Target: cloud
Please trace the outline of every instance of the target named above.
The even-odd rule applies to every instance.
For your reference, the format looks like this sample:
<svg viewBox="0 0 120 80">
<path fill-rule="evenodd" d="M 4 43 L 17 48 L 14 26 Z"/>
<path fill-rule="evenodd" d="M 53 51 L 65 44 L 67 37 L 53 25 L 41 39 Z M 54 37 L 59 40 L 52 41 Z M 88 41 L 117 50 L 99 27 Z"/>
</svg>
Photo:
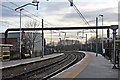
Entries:
<svg viewBox="0 0 120 80">
<path fill-rule="evenodd" d="M 108 2 L 109 1 L 106 0 L 73 0 L 73 2 L 92 2 L 90 3 L 96 2 L 100 2 L 98 3 L 103 2 Z M 68 2 L 68 0 L 38 0 L 36 1 L 43 2 Z M 18 0 L 20 1 L 16 0 L 11 0 L 9 1 L 16 2 L 32 2 L 34 0 Z M 114 2 L 117 2 L 120 0 L 114 0 Z M 4 2 L 8 2 L 8 0 L 4 0 Z M 113 2 L 113 0 L 109 0 L 110 3 L 111 2 Z"/>
<path fill-rule="evenodd" d="M 39 15 L 43 16 L 47 16 L 52 15 L 50 16 L 54 15 L 59 14 L 65 13 L 61 11 L 65 10 L 63 9 L 69 8 L 69 4 L 64 2 L 49 2 L 45 3 L 47 2 L 43 2 L 39 4 Z"/>
<path fill-rule="evenodd" d="M 74 13 L 71 13 L 64 15 L 63 19 L 64 18 L 79 18 L 78 13 L 77 15 L 74 11 Z"/>
<path fill-rule="evenodd" d="M 68 3 L 62 2 L 49 2 L 45 3 L 47 2 L 44 2 L 40 3 L 42 7 L 40 8 L 44 7 L 42 8 L 46 7 L 46 10 L 49 11 L 58 11 L 63 9 L 67 7 L 69 7 Z"/>
<path fill-rule="evenodd" d="M 67 2 L 53 2 L 53 0 L 49 0 L 48 2 L 44 2 L 45 0 L 42 3 L 40 0 L 39 6 L 39 10 L 37 11 L 35 6 L 30 6 L 30 5 L 23 8 L 33 14 L 43 18 L 49 22 L 54 23 L 52 24 L 59 25 L 72 26 L 76 25 L 75 26 L 83 25 L 84 23 L 80 18 L 73 8 L 74 7 L 70 7 L 68 0 Z M 76 2 L 75 3 L 78 8 L 87 20 L 89 22 L 92 24 L 95 24 L 95 16 L 96 18 L 99 14 L 103 14 L 104 16 L 104 22 L 116 22 L 117 20 L 117 9 L 116 7 L 114 8 L 115 5 L 111 5 L 111 2 L 105 1 L 106 2 L 102 1 L 104 2 L 97 1 L 91 0 L 93 1 L 80 1 L 76 0 Z M 14 16 L 14 19 L 12 20 L 18 20 L 19 22 L 19 13 L 18 13 L 13 10 L 14 11 L 4 8 L 2 10 L 2 14 L 3 18 L 6 17 L 12 18 L 10 19 L 11 21 Z M 4 5 L 11 7 L 13 9 L 14 9 L 18 6 L 16 6 L 8 2 L 4 3 Z M 19 2 L 17 1 L 13 3 L 17 4 L 19 6 L 26 4 L 26 0 L 23 2 Z M 21 12 L 31 17 L 32 17 L 34 16 L 30 14 L 25 11 L 23 11 Z M 23 21 L 23 17 L 27 20 L 28 19 L 24 17 L 26 16 L 21 16 Z M 27 1 L 29 2 L 33 1 L 31 0 L 32 1 Z M 9 0 L 10 1 L 12 2 L 13 1 Z M 19 23 L 20 22 L 16 23 L 19 24 Z"/>
<path fill-rule="evenodd" d="M 89 23 L 95 23 L 95 17 L 98 17 L 100 15 L 98 14 L 103 14 L 104 16 L 104 21 L 107 22 L 116 22 L 117 20 L 118 14 L 116 10 L 118 9 L 116 8 L 105 8 L 107 9 L 95 10 L 87 11 L 81 12 L 87 20 Z M 65 19 L 65 18 L 72 19 L 70 20 L 75 19 L 80 20 L 81 19 L 78 14 L 74 11 L 75 12 L 68 13 L 70 14 L 65 14 L 61 21 Z"/>
<path fill-rule="evenodd" d="M 18 17 L 18 15 L 16 14 L 17 13 L 7 9 L 2 9 L 2 15 L 3 19 L 5 17 Z"/>
<path fill-rule="evenodd" d="M 2 2 L 10 2 L 8 1 L 15 2 L 32 2 L 34 0 L 2 0 Z"/>
<path fill-rule="evenodd" d="M 2 4 L 3 6 L 2 6 L 2 17 L 4 18 L 4 17 L 19 17 L 19 13 L 14 10 L 20 5 L 23 4 L 23 2 L 19 3 L 17 2 L 12 4 L 10 2 L 2 2 Z M 18 5 L 18 4 L 20 4 Z M 17 6 L 18 5 L 18 6 Z"/>
<path fill-rule="evenodd" d="M 62 11 L 64 8 L 68 8 L 69 6 L 69 4 L 64 2 L 43 2 L 39 3 L 39 8 L 40 9 L 36 10 L 36 6 L 34 6 L 28 5 L 23 8 L 26 10 L 22 11 L 22 13 L 27 15 L 31 15 L 31 13 L 36 15 L 39 16 L 56 15 L 54 14 L 58 13 L 62 13 Z M 19 12 L 18 14 L 15 10 L 14 12 L 15 8 L 16 8 L 26 4 L 26 2 L 15 2 L 9 1 L 11 2 L 4 2 L 1 4 L 6 6 L 5 8 L 3 5 L 2 10 L 2 16 L 5 17 L 19 17 Z M 19 11 L 18 9 L 17 11 Z"/>
</svg>

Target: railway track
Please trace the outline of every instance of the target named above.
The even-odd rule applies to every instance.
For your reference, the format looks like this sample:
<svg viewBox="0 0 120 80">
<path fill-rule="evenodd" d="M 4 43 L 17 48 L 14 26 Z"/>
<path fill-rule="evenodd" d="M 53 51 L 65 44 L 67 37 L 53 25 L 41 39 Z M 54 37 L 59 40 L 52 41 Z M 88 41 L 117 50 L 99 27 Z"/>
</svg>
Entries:
<svg viewBox="0 0 120 80">
<path fill-rule="evenodd" d="M 14 80 L 12 79 L 16 80 L 19 79 L 23 80 L 27 79 L 25 80 L 33 79 L 37 79 L 44 80 L 48 79 L 53 76 L 69 67 L 73 65 L 79 61 L 83 58 L 84 58 L 85 54 L 84 53 L 76 52 L 64 52 L 66 53 L 62 56 L 55 59 L 49 60 L 42 63 L 41 62 L 41 66 L 35 69 L 25 73 L 21 74 L 18 75 L 7 79 L 8 80 Z"/>
</svg>

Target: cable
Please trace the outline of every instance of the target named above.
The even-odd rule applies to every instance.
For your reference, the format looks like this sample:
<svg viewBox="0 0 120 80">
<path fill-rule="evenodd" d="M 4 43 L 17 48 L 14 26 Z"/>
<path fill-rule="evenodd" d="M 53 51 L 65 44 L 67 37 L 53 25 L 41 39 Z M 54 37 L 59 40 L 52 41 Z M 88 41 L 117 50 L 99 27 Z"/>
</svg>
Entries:
<svg viewBox="0 0 120 80">
<path fill-rule="evenodd" d="M 85 23 L 85 24 L 89 25 L 88 21 L 87 21 L 83 15 L 78 9 L 74 3 L 73 2 L 73 7 L 75 10 Z"/>
<path fill-rule="evenodd" d="M 87 21 L 83 15 L 78 9 L 74 3 L 73 2 L 73 7 L 75 10 L 85 23 L 85 24 L 90 26 L 89 22 Z M 93 29 L 91 32 L 94 31 L 95 32 Z"/>
<path fill-rule="evenodd" d="M 15 10 L 11 8 L 2 4 L 0 4 L 2 6 L 13 11 L 16 11 Z M 21 13 L 21 14 L 34 20 L 38 21 L 38 20 L 35 19 L 25 14 Z M 17 11 L 16 12 L 20 13 L 21 12 Z M 39 21 L 39 22 L 40 22 L 41 21 Z"/>
<path fill-rule="evenodd" d="M 8 9 L 14 11 L 16 10 L 13 9 L 5 5 L 1 4 L 0 5 L 3 6 L 3 7 Z M 30 18 L 39 22 L 41 22 L 25 14 L 21 13 L 23 15 Z M 48 23 L 45 25 L 49 24 L 47 25 L 54 25 L 46 21 L 44 22 Z M 17 5 L 12 2 L 9 3 L 13 4 L 18 7 L 18 5 Z M 38 18 L 39 17 L 33 14 L 32 15 Z M 25 10 L 27 12 L 31 14 L 29 11 Z M 60 31 L 57 33 L 62 32 L 63 34 L 63 31 Z M 20 13 L 21 12 L 17 11 L 16 12 Z M 12 25 L 11 23 L 10 25 Z M 66 33 L 65 31 L 64 33 Z"/>
<path fill-rule="evenodd" d="M 8 24 L 13 26 L 13 24 L 12 24 L 8 22 L 4 21 L 0 21 L 2 23 Z M 15 25 L 14 23 L 14 26 L 18 26 L 19 25 Z"/>
<path fill-rule="evenodd" d="M 73 2 L 73 7 L 78 14 L 79 16 L 83 21 L 84 23 L 85 21 L 85 24 L 90 26 L 89 22 L 87 21 L 83 15 L 79 10 Z M 94 31 L 95 32 L 93 29 L 91 32 Z M 69 2 L 71 1 L 69 0 L 68 0 Z"/>
<path fill-rule="evenodd" d="M 34 20 L 40 22 L 40 21 L 29 16 L 25 14 L 21 13 L 21 14 Z M 13 9 L 5 5 L 1 4 L 0 5 L 2 6 L 13 11 L 16 11 Z M 20 13 L 21 12 L 17 11 L 16 12 Z M 0 2 L 1 2 L 1 1 L 0 0 Z"/>
<path fill-rule="evenodd" d="M 15 10 L 7 6 L 3 5 L 2 6 L 11 10 L 15 11 Z M 28 17 L 34 20 L 35 20 L 37 19 L 32 18 L 29 16 L 22 13 L 23 15 Z M 50 25 L 51 25 L 53 24 L 46 22 Z M 21 13 L 19 11 L 16 12 Z M 38 17 L 35 15 L 34 15 L 34 16 Z M 0 3 L 0 5 L 1 5 L 1 4 Z M 76 8 L 76 10 L 77 10 L 77 9 Z M 27 10 L 27 12 L 28 12 L 28 11 Z M 39 21 L 39 22 L 40 22 L 41 21 Z M 61 32 L 62 32 L 62 31 L 61 30 Z M 65 33 L 65 32 L 64 31 L 64 33 Z M 37 20 L 37 21 L 38 21 L 38 20 Z"/>
<path fill-rule="evenodd" d="M 30 11 L 25 10 L 25 11 L 39 19 L 43 19 L 41 18 L 40 18 L 36 15 L 32 13 L 28 12 Z M 7 0 L 8 2 L 18 7 L 20 7 L 18 5 L 8 0 Z M 50 25 L 54 26 L 56 26 L 46 21 L 43 21 Z"/>
</svg>

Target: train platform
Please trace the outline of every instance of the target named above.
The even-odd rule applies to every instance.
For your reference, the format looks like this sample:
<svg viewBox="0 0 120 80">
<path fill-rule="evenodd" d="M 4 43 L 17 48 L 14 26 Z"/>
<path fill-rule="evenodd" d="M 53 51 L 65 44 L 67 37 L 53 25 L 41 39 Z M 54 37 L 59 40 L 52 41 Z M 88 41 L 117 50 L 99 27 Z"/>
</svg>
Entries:
<svg viewBox="0 0 120 80">
<path fill-rule="evenodd" d="M 110 62 L 101 55 L 99 54 L 96 58 L 95 53 L 91 52 L 83 52 L 86 54 L 85 58 L 81 60 L 81 61 L 69 68 L 65 70 L 51 78 L 51 79 L 54 78 L 52 79 L 57 78 L 74 78 L 76 80 L 82 79 L 84 80 L 88 79 L 92 78 L 90 79 L 96 79 L 94 80 L 99 79 L 103 79 L 101 80 L 107 79 L 111 79 L 109 80 L 113 79 L 118 80 L 119 75 L 120 75 L 118 71 L 118 69 L 112 69 L 113 66 L 111 62 Z"/>
<path fill-rule="evenodd" d="M 1 69 L 12 67 L 24 64 L 26 64 L 39 61 L 51 58 L 57 57 L 63 55 L 65 53 L 54 53 L 56 54 L 46 55 L 42 58 L 40 57 L 31 58 L 18 60 L 7 61 L 5 62 L 1 62 L 2 66 L 0 68 Z"/>
</svg>

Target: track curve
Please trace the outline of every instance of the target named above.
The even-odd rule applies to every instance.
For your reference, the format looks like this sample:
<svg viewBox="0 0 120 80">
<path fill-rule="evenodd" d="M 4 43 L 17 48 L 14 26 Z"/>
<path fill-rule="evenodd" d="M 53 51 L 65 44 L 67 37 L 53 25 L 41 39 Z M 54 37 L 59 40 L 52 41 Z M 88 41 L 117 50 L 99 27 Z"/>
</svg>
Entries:
<svg viewBox="0 0 120 80">
<path fill-rule="evenodd" d="M 31 79 L 35 79 L 44 80 L 48 79 L 53 76 L 66 69 L 73 65 L 85 57 L 85 54 L 81 52 L 65 52 L 64 55 L 61 56 L 56 59 L 46 61 L 46 63 L 40 64 L 42 65 L 38 68 L 34 70 L 32 70 L 26 73 L 18 75 L 8 79 L 8 80 L 19 79 L 23 80 L 27 79 L 27 80 Z"/>
</svg>

